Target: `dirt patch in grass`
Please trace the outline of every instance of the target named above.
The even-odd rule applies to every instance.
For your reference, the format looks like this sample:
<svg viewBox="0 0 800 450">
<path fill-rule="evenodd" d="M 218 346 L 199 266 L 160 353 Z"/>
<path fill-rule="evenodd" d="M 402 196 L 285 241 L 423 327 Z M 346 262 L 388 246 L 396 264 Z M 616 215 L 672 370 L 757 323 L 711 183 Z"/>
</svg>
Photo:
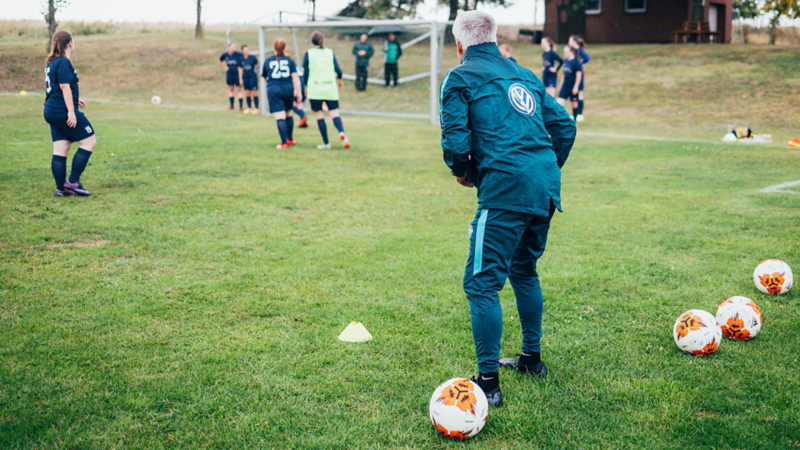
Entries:
<svg viewBox="0 0 800 450">
<path fill-rule="evenodd" d="M 106 246 L 112 243 L 107 240 L 97 239 L 99 240 L 88 240 L 72 242 L 62 243 L 49 244 L 45 247 L 49 249 L 70 248 L 97 248 Z"/>
</svg>

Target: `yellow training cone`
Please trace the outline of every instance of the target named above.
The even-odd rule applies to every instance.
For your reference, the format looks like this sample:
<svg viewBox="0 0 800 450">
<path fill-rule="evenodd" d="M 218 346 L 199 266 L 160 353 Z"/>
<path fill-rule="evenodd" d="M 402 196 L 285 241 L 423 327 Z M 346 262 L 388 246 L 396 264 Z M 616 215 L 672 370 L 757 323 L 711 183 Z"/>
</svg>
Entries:
<svg viewBox="0 0 800 450">
<path fill-rule="evenodd" d="M 351 322 L 339 336 L 338 338 L 343 341 L 348 342 L 362 342 L 367 341 L 372 339 L 372 335 L 368 331 L 360 322 Z"/>
<path fill-rule="evenodd" d="M 27 95 L 27 91 L 23 90 L 21 91 L 20 91 L 19 95 L 23 96 Z"/>
</svg>

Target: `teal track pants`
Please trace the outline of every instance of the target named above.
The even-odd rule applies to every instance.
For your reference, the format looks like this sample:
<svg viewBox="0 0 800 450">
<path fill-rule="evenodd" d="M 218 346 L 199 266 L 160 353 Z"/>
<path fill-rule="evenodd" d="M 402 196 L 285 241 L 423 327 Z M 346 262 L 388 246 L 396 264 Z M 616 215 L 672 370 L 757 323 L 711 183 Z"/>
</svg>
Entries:
<svg viewBox="0 0 800 450">
<path fill-rule="evenodd" d="M 536 269 L 537 260 L 543 255 L 552 216 L 556 208 L 552 207 L 549 216 L 544 217 L 510 211 L 479 209 L 470 227 L 470 251 L 463 281 L 464 290 L 469 300 L 473 334 L 480 373 L 498 372 L 503 323 L 501 307 L 498 294 L 504 287 L 506 279 L 510 279 L 516 298 L 522 332 L 522 352 L 540 352 L 543 297 Z"/>
</svg>

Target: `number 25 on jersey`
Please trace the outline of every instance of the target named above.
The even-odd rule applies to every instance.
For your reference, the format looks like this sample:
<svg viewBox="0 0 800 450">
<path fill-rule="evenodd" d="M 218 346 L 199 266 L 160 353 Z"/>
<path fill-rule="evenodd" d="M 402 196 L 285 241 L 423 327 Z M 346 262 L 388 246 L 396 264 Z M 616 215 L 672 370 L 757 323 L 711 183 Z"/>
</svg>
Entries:
<svg viewBox="0 0 800 450">
<path fill-rule="evenodd" d="M 271 74 L 271 78 L 276 79 L 285 78 L 290 76 L 290 70 L 288 61 L 284 59 L 280 61 L 271 61 L 269 65 L 272 72 Z"/>
</svg>

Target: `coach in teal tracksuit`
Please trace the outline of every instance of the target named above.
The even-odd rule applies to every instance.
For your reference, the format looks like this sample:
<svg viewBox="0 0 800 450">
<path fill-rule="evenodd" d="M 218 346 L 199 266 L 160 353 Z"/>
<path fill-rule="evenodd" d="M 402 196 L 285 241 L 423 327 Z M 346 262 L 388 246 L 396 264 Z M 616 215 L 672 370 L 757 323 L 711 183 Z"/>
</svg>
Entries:
<svg viewBox="0 0 800 450">
<path fill-rule="evenodd" d="M 476 10 L 459 14 L 453 27 L 461 64 L 446 74 L 441 87 L 441 119 L 444 160 L 460 184 L 477 188 L 479 207 L 470 229 L 470 251 L 463 283 L 470 304 L 472 325 L 480 375 L 477 380 L 493 406 L 501 402 L 498 372 L 503 321 L 498 293 L 509 277 L 515 293 L 523 334 L 521 359 L 509 359 L 502 364 L 545 377 L 546 369 L 540 358 L 541 325 L 543 298 L 536 270 L 536 262 L 543 254 L 551 219 L 556 209 L 561 210 L 560 185 L 561 168 L 567 159 L 576 135 L 576 127 L 565 109 L 546 93 L 544 85 L 531 71 L 503 57 L 496 44 L 496 22 L 487 14 Z"/>
</svg>

